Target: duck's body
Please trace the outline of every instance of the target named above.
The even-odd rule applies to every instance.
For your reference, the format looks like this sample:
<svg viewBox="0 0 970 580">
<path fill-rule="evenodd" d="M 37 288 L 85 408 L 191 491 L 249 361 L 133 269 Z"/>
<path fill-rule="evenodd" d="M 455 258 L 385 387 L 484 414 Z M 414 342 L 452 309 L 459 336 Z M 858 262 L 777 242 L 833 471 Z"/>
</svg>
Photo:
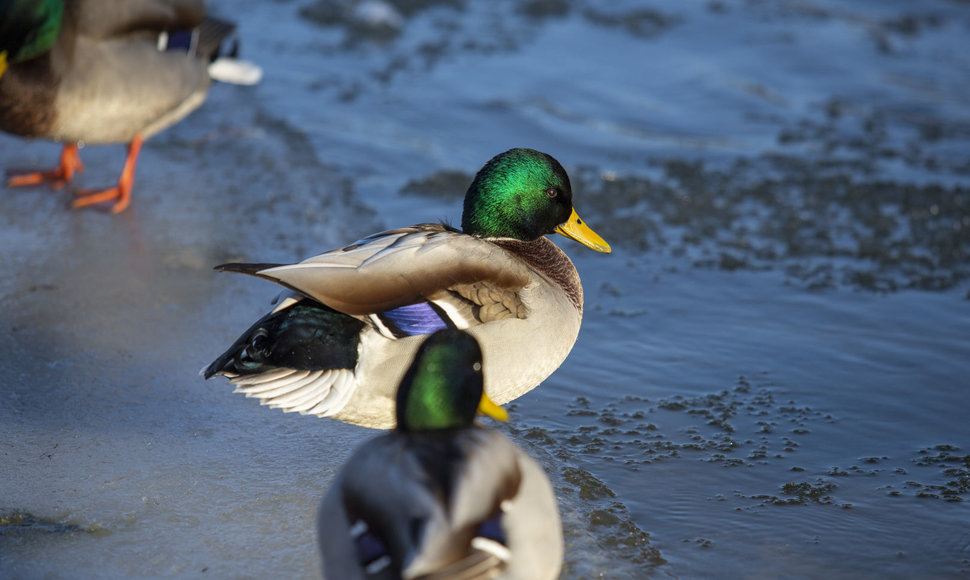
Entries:
<svg viewBox="0 0 970 580">
<path fill-rule="evenodd" d="M 326 416 L 372 428 L 393 428 L 394 391 L 427 331 L 447 327 L 465 329 L 489 348 L 485 388 L 491 398 L 502 405 L 535 387 L 562 363 L 577 337 L 582 317 L 583 291 L 575 268 L 565 253 L 545 237 L 532 242 L 491 242 L 432 223 L 378 234 L 342 249 L 317 256 L 295 265 L 262 268 L 255 273 L 299 292 L 287 298 L 270 316 L 253 327 L 206 371 L 207 376 L 220 371 L 238 384 L 237 390 L 283 410 Z M 429 304 L 418 308 L 412 325 L 400 319 L 392 309 L 413 304 Z M 266 336 L 278 341 L 274 351 L 260 357 L 252 342 Z M 317 335 L 323 327 L 340 328 L 339 339 L 321 346 Z M 340 361 L 315 361 L 314 357 L 337 350 L 345 353 Z M 264 334 L 267 323 L 286 327 L 287 331 Z M 280 377 L 279 362 L 295 371 Z M 310 370 L 314 366 L 341 366 L 337 368 Z M 263 364 L 237 364 L 242 359 Z M 311 328 L 295 327 L 304 320 Z M 291 338 L 306 333 L 302 340 Z"/>
<path fill-rule="evenodd" d="M 500 433 L 474 425 L 464 430 L 445 433 L 404 435 L 396 433 L 381 436 L 360 446 L 331 485 L 321 505 L 318 520 L 318 536 L 324 560 L 325 578 L 348 580 L 368 578 L 421 578 L 423 574 L 439 574 L 433 579 L 492 578 L 535 580 L 557 577 L 563 554 L 558 510 L 552 488 L 540 466 Z M 364 529 L 358 522 L 369 519 L 386 521 L 394 540 L 381 539 L 381 543 L 393 543 L 406 562 L 399 567 L 409 571 L 405 576 L 392 565 L 367 575 L 365 565 L 376 562 L 391 549 L 373 549 L 361 563 L 357 544 L 372 543 L 356 534 L 373 534 L 373 523 Z M 418 522 L 421 535 L 412 534 L 408 527 Z M 453 458 L 453 466 L 441 458 Z"/>
<path fill-rule="evenodd" d="M 398 384 L 425 334 L 444 328 L 466 329 L 488 349 L 485 390 L 499 405 L 517 398 L 540 383 L 562 363 L 577 338 L 583 314 L 583 291 L 577 271 L 565 253 L 541 234 L 527 241 L 513 236 L 487 237 L 432 223 L 378 233 L 353 244 L 292 265 L 230 264 L 219 268 L 262 276 L 294 291 L 275 310 L 255 324 L 203 373 L 207 378 L 222 373 L 237 385 L 237 391 L 284 410 L 329 417 L 368 427 L 387 428 L 394 426 L 394 385 Z M 540 200 L 557 206 L 542 232 L 560 231 L 604 252 L 609 246 L 579 221 L 572 209 L 568 180 L 554 159 L 532 150 L 512 150 L 503 156 L 522 151 L 560 169 L 556 179 L 566 178 L 561 201 Z M 540 194 L 550 187 L 542 176 Z M 477 177 L 468 194 L 477 195 Z"/>
<path fill-rule="evenodd" d="M 162 31 L 197 28 L 205 17 L 204 1 L 178 2 L 116 0 L 67 0 L 60 31 L 51 49 L 39 57 L 13 65 L 0 79 L 0 129 L 20 136 L 86 144 L 129 143 L 139 135 L 145 139 L 180 120 L 202 103 L 211 82 L 205 58 L 187 58 L 185 53 L 158 49 L 158 37 Z M 130 7 L 131 12 L 120 10 L 121 4 Z"/>
<path fill-rule="evenodd" d="M 482 372 L 472 370 L 477 363 L 481 367 L 481 351 L 468 334 L 451 330 L 434 333 L 416 355 L 413 367 L 402 381 L 398 398 L 398 429 L 361 445 L 331 484 L 318 513 L 318 536 L 327 579 L 400 578 L 480 579 L 489 578 L 540 580 L 558 577 L 563 551 L 560 521 L 554 493 L 541 467 L 503 435 L 473 423 L 476 401 L 482 398 Z M 479 409 L 502 420 L 485 397 Z M 440 406 L 446 407 L 429 423 L 423 421 Z M 427 364 L 437 348 L 444 359 Z M 460 405 L 448 396 L 464 401 L 462 411 L 452 408 Z M 409 407 L 424 404 L 431 408 L 408 411 Z M 490 352 L 485 352 L 485 377 Z"/>
<path fill-rule="evenodd" d="M 231 25 L 206 19 L 204 1 L 198 0 L 5 0 L 7 27 L 46 27 L 47 41 L 18 57 L 17 48 L 6 45 L 19 42 L 8 29 L 0 34 L 10 65 L 0 79 L 0 130 L 30 138 L 48 138 L 66 144 L 60 166 L 52 171 L 11 176 L 7 185 L 30 185 L 47 182 L 62 186 L 82 167 L 77 153 L 77 144 L 129 143 L 129 155 L 118 186 L 101 192 L 80 192 L 75 207 L 114 200 L 112 211 L 117 212 L 128 206 L 137 158 L 142 141 L 182 119 L 202 104 L 211 83 L 208 68 L 220 41 L 235 28 Z M 205 52 L 197 51 L 198 45 L 174 48 L 167 43 L 177 35 L 194 34 L 197 40 L 204 21 L 207 35 Z M 24 3 L 36 2 L 36 7 L 23 8 Z"/>
</svg>

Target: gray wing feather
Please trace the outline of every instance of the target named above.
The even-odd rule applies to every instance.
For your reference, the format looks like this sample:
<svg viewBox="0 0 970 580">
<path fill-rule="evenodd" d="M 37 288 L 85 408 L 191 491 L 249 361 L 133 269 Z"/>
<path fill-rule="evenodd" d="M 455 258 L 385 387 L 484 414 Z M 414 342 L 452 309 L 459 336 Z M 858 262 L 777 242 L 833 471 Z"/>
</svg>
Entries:
<svg viewBox="0 0 970 580">
<path fill-rule="evenodd" d="M 527 265 L 499 247 L 484 240 L 457 232 L 402 229 L 365 239 L 357 245 L 315 256 L 297 264 L 275 267 L 259 271 L 259 276 L 273 280 L 346 314 L 361 315 L 382 311 L 413 303 L 454 287 L 485 282 L 493 286 L 509 290 L 521 290 L 530 280 L 530 271 Z"/>
</svg>

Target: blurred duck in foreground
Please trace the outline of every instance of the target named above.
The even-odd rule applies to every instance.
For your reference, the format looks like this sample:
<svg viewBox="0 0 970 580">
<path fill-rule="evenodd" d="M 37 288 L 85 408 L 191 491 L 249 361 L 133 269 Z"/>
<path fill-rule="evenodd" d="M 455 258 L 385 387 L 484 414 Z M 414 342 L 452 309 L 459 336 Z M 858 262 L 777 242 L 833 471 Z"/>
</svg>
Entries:
<svg viewBox="0 0 970 580">
<path fill-rule="evenodd" d="M 552 487 L 540 466 L 500 433 L 474 424 L 476 410 L 499 420 L 508 418 L 504 410 L 490 401 L 483 391 L 482 352 L 474 338 L 460 330 L 441 330 L 426 339 L 404 377 L 397 392 L 397 429 L 362 444 L 335 478 L 321 504 L 318 516 L 318 534 L 325 579 L 510 579 L 537 580 L 558 578 L 563 555 L 561 524 Z"/>
<path fill-rule="evenodd" d="M 101 191 L 78 191 L 73 207 L 110 203 L 111 213 L 121 212 L 129 205 L 136 163 L 143 140 L 177 122 L 202 104 L 212 79 L 241 84 L 256 84 L 262 77 L 259 67 L 235 59 L 234 25 L 206 17 L 203 0 L 0 0 L 0 130 L 25 137 L 49 139 L 65 143 L 58 166 L 50 171 L 9 171 L 8 187 L 50 183 L 55 189 L 64 186 L 82 167 L 78 150 L 79 144 L 128 143 L 128 154 L 118 185 Z"/>
<path fill-rule="evenodd" d="M 493 158 L 477 173 L 465 196 L 461 231 L 442 224 L 423 224 L 379 233 L 296 264 L 224 264 L 216 269 L 245 273 L 271 280 L 291 290 L 268 315 L 259 320 L 203 372 L 206 378 L 222 373 L 243 393 L 273 407 L 340 420 L 372 428 L 393 427 L 395 390 L 425 335 L 443 328 L 467 329 L 489 354 L 485 370 L 485 391 L 501 405 L 533 389 L 561 365 L 577 338 L 583 313 L 583 289 L 573 262 L 545 235 L 557 232 L 600 252 L 610 252 L 610 246 L 581 220 L 573 208 L 570 181 L 561 165 L 549 155 L 530 149 L 512 149 Z"/>
</svg>

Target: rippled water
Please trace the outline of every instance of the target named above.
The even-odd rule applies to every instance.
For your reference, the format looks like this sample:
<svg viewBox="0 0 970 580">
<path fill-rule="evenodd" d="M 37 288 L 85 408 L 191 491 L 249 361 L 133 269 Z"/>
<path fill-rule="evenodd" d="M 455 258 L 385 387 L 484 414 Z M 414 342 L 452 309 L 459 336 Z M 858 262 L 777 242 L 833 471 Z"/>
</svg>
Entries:
<svg viewBox="0 0 970 580">
<path fill-rule="evenodd" d="M 579 213 L 618 250 L 603 257 L 561 238 L 583 277 L 587 300 L 583 332 L 569 360 L 545 384 L 513 404 L 508 432 L 547 467 L 560 496 L 569 546 L 564 578 L 824 577 L 950 578 L 970 573 L 970 439 L 965 417 L 970 404 L 970 104 L 970 4 L 958 1 L 748 1 L 601 3 L 580 0 L 369 2 L 247 0 L 213 7 L 240 20 L 245 54 L 266 68 L 266 80 L 255 90 L 216 86 L 202 110 L 144 147 L 132 211 L 119 217 L 64 210 L 67 194 L 8 190 L 0 198 L 0 322 L 0 575 L 13 578 L 312 577 L 318 574 L 312 528 L 313 508 L 339 464 L 370 431 L 270 411 L 194 374 L 263 310 L 275 291 L 269 284 L 211 273 L 210 266 L 233 259 L 295 260 L 381 228 L 440 218 L 455 223 L 470 175 L 489 157 L 512 146 L 531 146 L 554 154 L 571 172 Z M 9 167 L 52 163 L 57 148 L 1 136 L 0 156 Z M 86 148 L 84 184 L 110 181 L 121 162 L 120 148 Z"/>
</svg>

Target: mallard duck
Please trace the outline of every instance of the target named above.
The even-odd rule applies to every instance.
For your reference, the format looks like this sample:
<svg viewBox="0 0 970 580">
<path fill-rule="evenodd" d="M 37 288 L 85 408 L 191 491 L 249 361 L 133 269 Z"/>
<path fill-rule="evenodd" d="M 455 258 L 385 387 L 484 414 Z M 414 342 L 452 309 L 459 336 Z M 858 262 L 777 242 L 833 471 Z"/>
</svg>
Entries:
<svg viewBox="0 0 970 580">
<path fill-rule="evenodd" d="M 210 84 L 210 69 L 219 72 L 232 69 L 223 79 L 241 83 L 259 82 L 260 69 L 245 62 L 236 66 L 223 61 L 213 62 L 222 40 L 233 32 L 234 25 L 205 17 L 204 0 L 0 0 L 0 130 L 26 137 L 50 139 L 65 143 L 58 166 L 52 171 L 16 173 L 6 182 L 10 187 L 48 183 L 61 188 L 82 168 L 77 144 L 128 143 L 128 154 L 118 185 L 101 191 L 80 191 L 72 206 L 77 207 L 113 202 L 109 209 L 116 214 L 129 205 L 136 164 L 143 140 L 179 121 L 203 102 Z"/>
<path fill-rule="evenodd" d="M 291 290 L 268 315 L 259 320 L 202 373 L 207 379 L 218 373 L 229 378 L 238 391 L 282 410 L 329 417 L 368 427 L 389 428 L 394 425 L 394 391 L 425 335 L 441 328 L 468 329 L 489 352 L 485 389 L 501 405 L 531 390 L 560 366 L 577 338 L 583 311 L 583 292 L 579 276 L 569 257 L 544 235 L 557 232 L 604 253 L 611 247 L 581 220 L 572 206 L 572 192 L 567 173 L 554 158 L 537 150 L 512 149 L 491 159 L 477 174 L 465 195 L 461 231 L 442 224 L 423 224 L 382 232 L 295 264 L 223 264 L 218 270 L 241 272 L 271 280 Z"/>
<path fill-rule="evenodd" d="M 461 330 L 438 330 L 423 342 L 397 390 L 397 429 L 364 443 L 352 456 L 329 487 L 318 512 L 318 537 L 325 578 L 342 580 L 370 578 L 475 579 L 496 578 L 534 580 L 558 578 L 563 555 L 561 524 L 552 488 L 542 468 L 501 433 L 474 424 L 476 410 L 503 421 L 508 415 L 483 393 L 482 352 L 474 338 Z"/>
</svg>

